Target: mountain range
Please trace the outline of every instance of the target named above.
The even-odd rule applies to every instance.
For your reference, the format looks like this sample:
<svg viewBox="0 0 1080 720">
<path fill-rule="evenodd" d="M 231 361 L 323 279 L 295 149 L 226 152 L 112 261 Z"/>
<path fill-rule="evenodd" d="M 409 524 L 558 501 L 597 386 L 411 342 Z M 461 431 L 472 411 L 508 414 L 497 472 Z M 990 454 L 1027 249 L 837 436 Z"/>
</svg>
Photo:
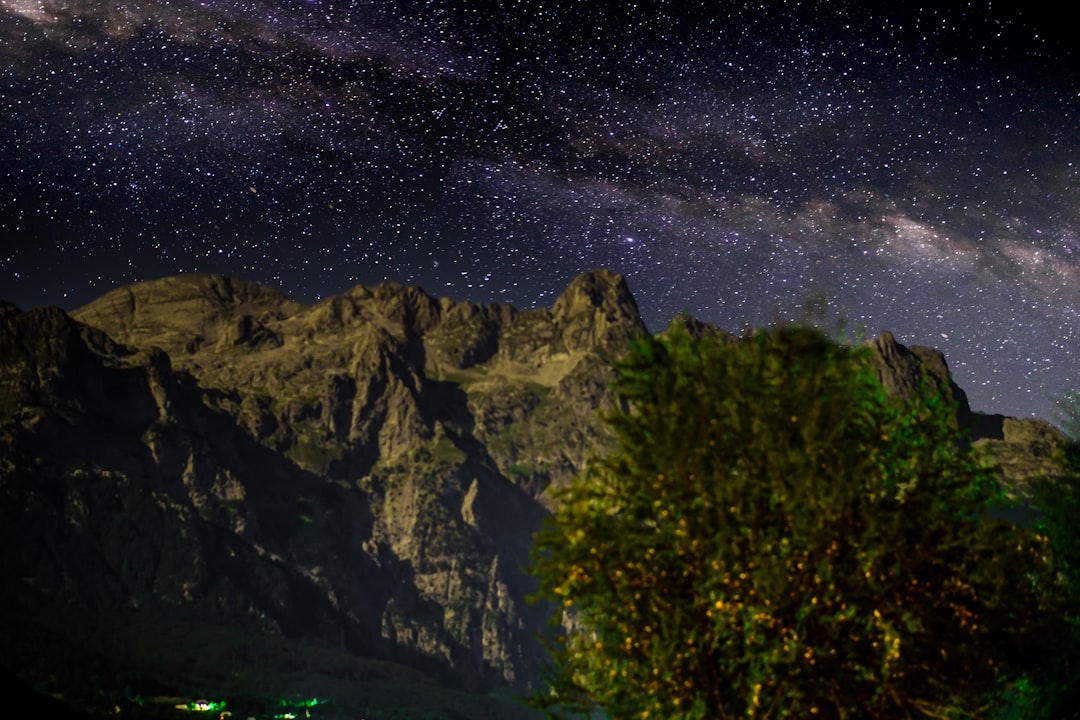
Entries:
<svg viewBox="0 0 1080 720">
<path fill-rule="evenodd" d="M 24 311 L 0 300 L 0 568 L 9 582 L 0 604 L 0 657 L 7 675 L 84 711 L 168 716 L 176 698 L 225 697 L 254 716 L 303 698 L 320 698 L 320 716 L 387 718 L 520 718 L 529 714 L 516 698 L 537 685 L 549 608 L 528 602 L 535 585 L 527 572 L 533 533 L 551 509 L 550 490 L 569 481 L 613 442 L 598 410 L 611 406 L 612 363 L 646 327 L 624 278 L 601 269 L 576 278 L 548 310 L 434 299 L 418 288 L 392 284 L 355 288 L 307 307 L 270 288 L 216 275 L 183 275 L 119 288 L 70 313 L 51 306 Z M 974 413 L 938 350 L 903 346 L 889 332 L 869 341 L 876 373 L 890 392 L 904 395 L 926 378 L 957 403 L 957 421 L 1019 496 L 1028 477 L 1059 473 L 1054 457 L 1062 436 L 1049 422 Z M 719 328 L 684 318 L 694 333 L 724 333 Z"/>
</svg>

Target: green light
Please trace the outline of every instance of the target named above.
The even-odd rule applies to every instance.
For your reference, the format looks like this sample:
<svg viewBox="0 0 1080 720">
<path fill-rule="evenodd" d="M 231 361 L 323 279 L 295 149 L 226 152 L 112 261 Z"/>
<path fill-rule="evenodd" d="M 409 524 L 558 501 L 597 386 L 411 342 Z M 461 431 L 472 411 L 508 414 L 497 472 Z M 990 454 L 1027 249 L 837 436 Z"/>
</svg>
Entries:
<svg viewBox="0 0 1080 720">
<path fill-rule="evenodd" d="M 277 700 L 277 706 L 284 708 L 310 708 L 327 703 L 326 699 L 322 699 L 315 697 L 308 699 L 289 699 L 281 698 Z"/>
<path fill-rule="evenodd" d="M 217 712 L 224 709 L 227 703 L 223 701 L 219 702 L 200 699 L 192 702 L 188 704 L 188 710 L 194 712 Z"/>
</svg>

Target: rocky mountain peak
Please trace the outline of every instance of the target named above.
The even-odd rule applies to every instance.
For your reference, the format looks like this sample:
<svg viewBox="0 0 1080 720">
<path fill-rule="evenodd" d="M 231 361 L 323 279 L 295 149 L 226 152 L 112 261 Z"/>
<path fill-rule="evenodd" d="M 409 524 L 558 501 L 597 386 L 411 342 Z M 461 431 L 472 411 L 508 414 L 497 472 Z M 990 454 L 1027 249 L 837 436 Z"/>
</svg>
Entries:
<svg viewBox="0 0 1080 720">
<path fill-rule="evenodd" d="M 552 314 L 558 320 L 566 320 L 583 313 L 601 313 L 612 318 L 620 317 L 632 321 L 641 317 L 638 308 L 623 276 L 606 269 L 597 269 L 585 273 L 575 278 L 558 298 L 552 308 Z"/>
<path fill-rule="evenodd" d="M 886 331 L 870 342 L 873 366 L 878 379 L 890 394 L 906 396 L 918 389 L 923 382 L 929 383 L 934 390 L 941 391 L 957 404 L 957 420 L 960 426 L 966 426 L 971 420 L 972 414 L 966 394 L 953 380 L 943 353 L 933 348 L 915 345 L 910 347 L 900 344 L 891 332 Z"/>
<path fill-rule="evenodd" d="M 598 269 L 583 274 L 574 279 L 553 305 L 551 312 L 553 318 L 563 332 L 563 339 L 570 350 L 579 350 L 605 343 L 613 339 L 622 340 L 645 329 L 638 307 L 623 276 L 604 269 Z"/>
<path fill-rule="evenodd" d="M 267 322 L 292 316 L 305 307 L 288 299 L 277 290 L 251 282 L 210 274 L 185 274 L 121 287 L 70 313 L 76 320 L 101 329 L 116 341 L 133 346 L 156 344 L 174 356 L 194 352 L 203 346 L 223 343 L 228 346 L 259 344 L 267 337 L 264 329 Z"/>
<path fill-rule="evenodd" d="M 441 318 L 441 308 L 439 302 L 430 296 L 420 286 L 406 286 L 396 283 L 381 283 L 371 292 L 378 312 L 389 320 L 401 325 L 411 332 L 418 335 L 425 333 L 438 324 Z"/>
</svg>

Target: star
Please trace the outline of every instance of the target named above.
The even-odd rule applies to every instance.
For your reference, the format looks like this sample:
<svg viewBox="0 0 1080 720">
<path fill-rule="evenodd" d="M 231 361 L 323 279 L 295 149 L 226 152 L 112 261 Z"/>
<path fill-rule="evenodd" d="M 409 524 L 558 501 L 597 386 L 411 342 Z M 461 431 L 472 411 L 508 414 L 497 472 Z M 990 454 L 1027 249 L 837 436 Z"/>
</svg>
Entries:
<svg viewBox="0 0 1080 720">
<path fill-rule="evenodd" d="M 0 0 L 0 295 L 25 307 L 54 303 L 71 310 L 117 285 L 181 272 L 212 271 L 267 283 L 304 302 L 382 280 L 419 284 L 435 295 L 532 307 L 548 304 L 575 275 L 601 265 L 626 274 L 650 329 L 660 329 L 683 310 L 731 330 L 798 318 L 809 298 L 823 297 L 829 311 L 870 335 L 889 329 L 904 343 L 939 346 L 976 410 L 1053 417 L 1054 398 L 1080 386 L 1076 349 L 1080 316 L 1080 155 L 1077 56 L 1054 18 L 997 4 L 762 2 L 751 6 L 647 3 L 635 9 L 555 1 L 399 4 L 340 0 L 110 3 Z"/>
</svg>

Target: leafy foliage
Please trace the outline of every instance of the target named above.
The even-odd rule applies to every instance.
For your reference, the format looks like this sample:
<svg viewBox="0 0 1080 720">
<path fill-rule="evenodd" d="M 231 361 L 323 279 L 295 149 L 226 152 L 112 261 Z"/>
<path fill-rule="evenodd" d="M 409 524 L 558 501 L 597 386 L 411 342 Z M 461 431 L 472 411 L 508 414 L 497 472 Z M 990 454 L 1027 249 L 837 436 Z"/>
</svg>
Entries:
<svg viewBox="0 0 1080 720">
<path fill-rule="evenodd" d="M 1051 633 L 1052 583 L 1043 582 L 1045 538 L 987 512 L 1001 498 L 995 476 L 961 445 L 951 422 L 956 409 L 928 390 L 904 402 L 887 396 L 872 371 L 865 350 L 838 345 L 816 330 L 797 327 L 755 332 L 737 342 L 693 337 L 677 326 L 664 337 L 641 339 L 621 365 L 615 388 L 624 409 L 608 416 L 619 447 L 560 493 L 552 523 L 538 535 L 534 569 L 543 595 L 561 604 L 569 631 L 556 649 L 557 671 L 548 705 L 564 711 L 603 707 L 613 718 L 955 718 L 987 716 L 1003 683 L 1022 675 Z"/>
<path fill-rule="evenodd" d="M 1016 716 L 1030 720 L 1067 720 L 1080 718 L 1080 533 L 1077 526 L 1080 521 L 1080 394 L 1074 392 L 1059 403 L 1063 413 L 1061 419 L 1067 438 L 1061 458 L 1066 474 L 1062 477 L 1041 479 L 1033 483 L 1033 496 L 1040 513 L 1036 526 L 1048 540 L 1053 571 L 1065 587 L 1064 615 L 1067 625 L 1060 638 L 1060 647 L 1047 658 L 1046 666 L 1024 680 L 1018 689 L 1016 703 Z"/>
</svg>

